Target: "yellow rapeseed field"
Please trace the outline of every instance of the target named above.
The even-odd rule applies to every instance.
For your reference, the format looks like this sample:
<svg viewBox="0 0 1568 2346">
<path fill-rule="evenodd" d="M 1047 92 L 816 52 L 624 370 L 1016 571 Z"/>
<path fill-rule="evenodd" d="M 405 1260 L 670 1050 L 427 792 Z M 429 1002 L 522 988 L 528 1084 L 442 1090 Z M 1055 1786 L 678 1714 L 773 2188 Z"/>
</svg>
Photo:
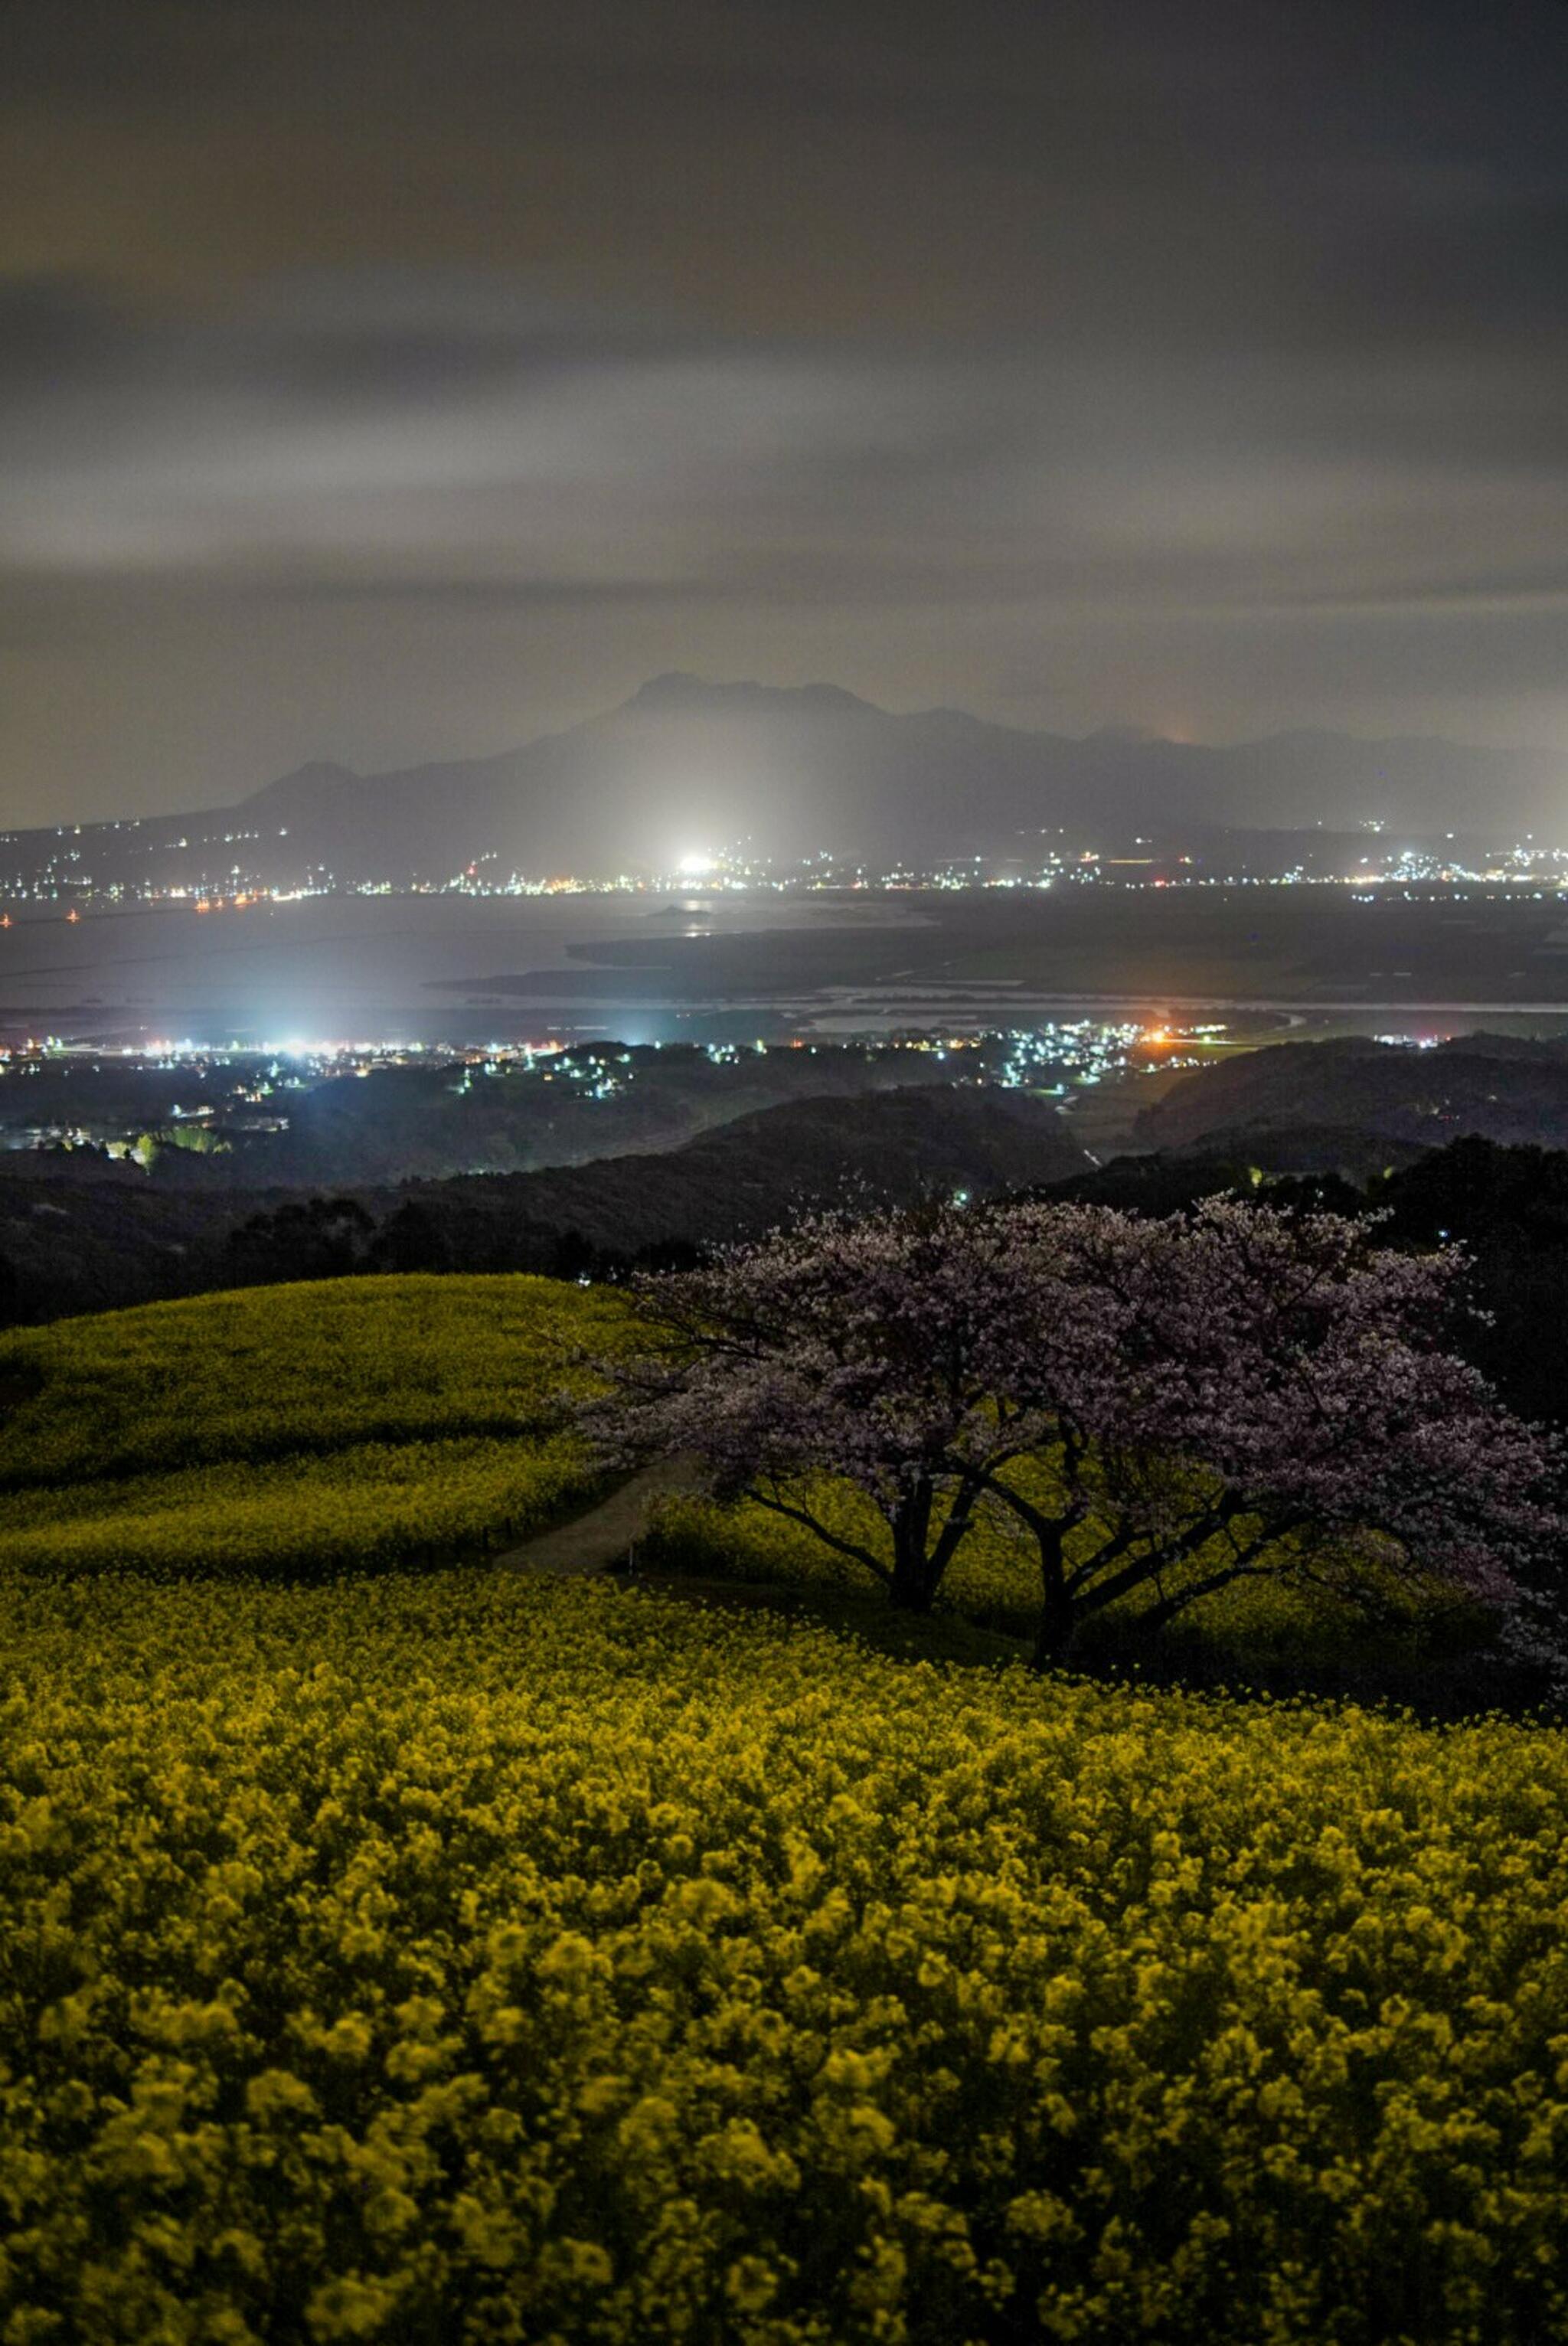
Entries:
<svg viewBox="0 0 1568 2346">
<path fill-rule="evenodd" d="M 329 1571 L 516 1536 L 592 1488 L 583 1444 L 561 1429 L 560 1392 L 576 1377 L 575 1352 L 613 1347 L 625 1315 L 613 1295 L 535 1278 L 501 1277 L 351 1279 L 209 1296 L 12 1331 L 0 1339 L 0 1389 L 9 1399 L 0 1458 L 0 1565 L 77 1571 L 126 1566 L 147 1573 Z"/>
<path fill-rule="evenodd" d="M 1268 2346 L 1541 2346 L 1568 2332 L 1568 1745 L 1557 1731 L 1493 1719 L 1440 1731 L 1388 1715 L 1156 1694 L 886 1659 L 816 1627 L 473 1568 L 303 1586 L 10 1576 L 0 1780 L 0 2337 L 10 2346 L 369 2340 L 558 2346 L 958 2346 L 1041 2340 Z"/>
</svg>

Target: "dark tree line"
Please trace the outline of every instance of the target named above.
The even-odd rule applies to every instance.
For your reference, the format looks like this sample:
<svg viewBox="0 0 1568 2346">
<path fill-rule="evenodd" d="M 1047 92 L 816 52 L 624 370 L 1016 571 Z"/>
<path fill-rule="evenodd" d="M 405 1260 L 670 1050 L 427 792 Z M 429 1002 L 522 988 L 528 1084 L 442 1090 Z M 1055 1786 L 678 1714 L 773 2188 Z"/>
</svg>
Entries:
<svg viewBox="0 0 1568 2346">
<path fill-rule="evenodd" d="M 347 1195 L 292 1201 L 251 1217 L 232 1232 L 228 1250 L 239 1283 L 269 1283 L 364 1274 L 517 1271 L 585 1282 L 621 1280 L 639 1272 L 687 1269 L 696 1264 L 700 1250 L 685 1240 L 652 1241 L 627 1250 L 596 1246 L 580 1231 L 443 1211 L 439 1203 L 410 1198 L 377 1220 L 360 1199 Z"/>
<path fill-rule="evenodd" d="M 711 1242 L 789 1219 L 777 1188 L 736 1188 L 759 1155 L 738 1156 L 734 1136 L 715 1136 L 689 1163 L 687 1152 L 535 1177 L 430 1184 L 404 1195 L 367 1192 L 270 1200 L 239 1219 L 219 1198 L 148 1196 L 137 1183 L 8 1182 L 0 1190 L 0 1323 L 31 1321 L 231 1285 L 372 1273 L 523 1271 L 572 1280 L 623 1280 L 636 1271 L 695 1266 Z M 1454 1242 L 1473 1258 L 1465 1294 L 1484 1316 L 1459 1315 L 1451 1340 L 1522 1417 L 1568 1424 L 1562 1331 L 1568 1326 L 1568 1152 L 1466 1137 L 1362 1185 L 1332 1171 L 1263 1179 L 1232 1158 L 1159 1156 L 1117 1160 L 1099 1172 L 1033 1192 L 1160 1217 L 1224 1191 L 1276 1206 L 1380 1218 L 1377 1242 L 1416 1251 Z"/>
</svg>

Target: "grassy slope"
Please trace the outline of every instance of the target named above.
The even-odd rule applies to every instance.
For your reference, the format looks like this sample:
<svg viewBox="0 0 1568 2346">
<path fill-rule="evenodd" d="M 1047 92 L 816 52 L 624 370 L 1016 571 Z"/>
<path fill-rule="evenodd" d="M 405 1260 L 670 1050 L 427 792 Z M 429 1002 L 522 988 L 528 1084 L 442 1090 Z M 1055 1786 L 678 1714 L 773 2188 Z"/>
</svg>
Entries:
<svg viewBox="0 0 1568 2346">
<path fill-rule="evenodd" d="M 507 1277 L 361 1279 L 219 1294 L 12 1332 L 0 1344 L 0 1389 L 12 1398 L 0 1451 L 0 1564 L 167 1571 L 328 1569 L 513 1535 L 586 1494 L 589 1484 L 579 1445 L 558 1427 L 557 1392 L 575 1376 L 575 1351 L 613 1344 L 619 1312 L 613 1297 L 545 1280 Z"/>
</svg>

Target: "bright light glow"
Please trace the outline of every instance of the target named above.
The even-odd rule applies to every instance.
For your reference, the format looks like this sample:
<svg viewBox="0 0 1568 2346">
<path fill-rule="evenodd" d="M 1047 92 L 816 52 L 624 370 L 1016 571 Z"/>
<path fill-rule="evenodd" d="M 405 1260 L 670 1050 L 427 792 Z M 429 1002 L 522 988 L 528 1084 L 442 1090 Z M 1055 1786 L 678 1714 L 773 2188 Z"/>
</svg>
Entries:
<svg viewBox="0 0 1568 2346">
<path fill-rule="evenodd" d="M 705 852 L 697 851 L 684 854 L 678 861 L 677 870 L 682 876 L 697 877 L 710 872 L 715 867 L 715 859 Z"/>
</svg>

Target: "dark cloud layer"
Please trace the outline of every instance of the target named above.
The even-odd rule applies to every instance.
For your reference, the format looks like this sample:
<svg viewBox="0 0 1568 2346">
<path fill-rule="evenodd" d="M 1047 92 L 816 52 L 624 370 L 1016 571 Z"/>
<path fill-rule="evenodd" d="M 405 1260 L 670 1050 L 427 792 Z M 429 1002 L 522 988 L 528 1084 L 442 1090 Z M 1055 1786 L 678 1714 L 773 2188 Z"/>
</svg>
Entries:
<svg viewBox="0 0 1568 2346">
<path fill-rule="evenodd" d="M 1568 7 L 1009 1 L 892 7 L 870 0 L 585 0 L 567 10 L 503 1 L 9 0 L 0 74 L 0 770 L 8 820 L 209 800 L 318 752 L 368 764 L 498 748 L 620 696 L 655 668 L 836 679 L 897 706 L 939 700 L 1072 730 L 1121 719 L 1220 737 L 1311 721 L 1568 744 Z"/>
</svg>

